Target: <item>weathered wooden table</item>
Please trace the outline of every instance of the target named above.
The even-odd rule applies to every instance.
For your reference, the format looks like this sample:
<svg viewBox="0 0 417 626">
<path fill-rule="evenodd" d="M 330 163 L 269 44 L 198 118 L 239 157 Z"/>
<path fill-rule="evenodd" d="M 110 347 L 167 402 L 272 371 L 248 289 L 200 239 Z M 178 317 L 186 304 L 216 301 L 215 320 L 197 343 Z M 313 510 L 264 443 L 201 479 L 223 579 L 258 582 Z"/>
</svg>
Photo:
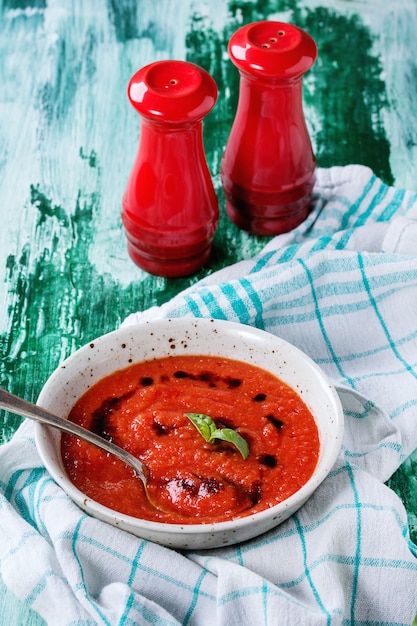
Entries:
<svg viewBox="0 0 417 626">
<path fill-rule="evenodd" d="M 319 166 L 361 163 L 370 166 L 385 182 L 417 190 L 417 0 L 228 0 L 28 0 L 4 0 L 0 5 L 0 208 L 2 223 L 0 236 L 0 385 L 34 401 L 47 377 L 63 358 L 89 340 L 118 326 L 128 313 L 161 303 L 210 272 L 256 253 L 267 242 L 239 231 L 225 216 L 218 166 L 234 115 L 238 92 L 238 76 L 226 53 L 228 39 L 240 24 L 267 18 L 295 23 L 308 31 L 318 43 L 319 59 L 304 81 L 305 113 Z M 220 202 L 221 218 L 211 261 L 199 274 L 187 279 L 163 279 L 145 274 L 129 260 L 120 218 L 121 200 L 138 145 L 139 119 L 127 102 L 126 87 L 130 76 L 144 64 L 164 58 L 187 59 L 204 67 L 214 76 L 220 92 L 217 105 L 205 120 L 204 133 L 207 157 Z M 412 456 L 390 481 L 408 509 L 412 539 L 417 540 L 417 455 Z M 2 586 L 0 590 L 0 622 L 9 626 L 44 623 Z M 20 420 L 1 412 L 0 444 L 10 439 Z"/>
</svg>

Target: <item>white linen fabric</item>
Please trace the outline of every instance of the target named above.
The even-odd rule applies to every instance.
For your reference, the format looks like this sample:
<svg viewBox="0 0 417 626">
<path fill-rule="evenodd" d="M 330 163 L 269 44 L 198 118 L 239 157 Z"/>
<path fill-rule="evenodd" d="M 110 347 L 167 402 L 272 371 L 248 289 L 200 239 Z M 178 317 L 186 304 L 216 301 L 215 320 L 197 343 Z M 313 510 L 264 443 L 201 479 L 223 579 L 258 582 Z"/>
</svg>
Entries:
<svg viewBox="0 0 417 626">
<path fill-rule="evenodd" d="M 12 591 L 54 626 L 123 625 L 139 624 L 240 625 L 410 625 L 417 611 L 417 549 L 409 537 L 406 512 L 399 498 L 384 483 L 417 446 L 417 194 L 385 185 L 367 167 L 353 166 L 318 169 L 313 212 L 299 228 L 271 240 L 259 255 L 210 275 L 162 306 L 133 314 L 124 322 L 131 325 L 157 317 L 201 316 L 232 320 L 262 328 L 289 341 L 310 355 L 336 384 L 344 410 L 346 426 L 341 454 L 331 473 L 304 506 L 288 520 L 265 535 L 239 545 L 215 550 L 182 553 L 141 540 L 86 515 L 73 504 L 46 472 L 36 451 L 32 424 L 25 421 L 11 441 L 0 449 L 0 550 L 2 578 Z"/>
</svg>

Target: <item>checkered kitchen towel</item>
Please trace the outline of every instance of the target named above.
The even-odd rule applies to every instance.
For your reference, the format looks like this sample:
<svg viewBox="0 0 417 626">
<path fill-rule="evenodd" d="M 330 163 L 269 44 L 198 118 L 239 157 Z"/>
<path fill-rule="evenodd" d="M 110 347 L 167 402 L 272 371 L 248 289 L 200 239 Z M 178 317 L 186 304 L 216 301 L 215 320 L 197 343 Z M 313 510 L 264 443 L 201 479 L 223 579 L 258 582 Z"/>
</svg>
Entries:
<svg viewBox="0 0 417 626">
<path fill-rule="evenodd" d="M 129 625 L 133 624 L 232 625 L 410 625 L 417 611 L 417 549 L 409 540 L 406 513 L 399 499 L 384 483 L 417 446 L 417 194 L 385 186 L 367 167 L 350 166 L 318 171 L 314 211 L 302 225 L 290 233 L 274 238 L 256 258 L 231 266 L 207 278 L 159 308 L 132 315 L 125 323 L 134 324 L 150 318 L 166 316 L 203 316 L 240 321 L 277 334 L 305 351 L 323 368 L 337 386 L 344 407 L 346 427 L 342 451 L 333 471 L 299 512 L 268 534 L 237 546 L 208 551 L 180 553 L 142 540 L 86 516 L 67 498 L 42 467 L 34 445 L 32 424 L 24 423 L 11 442 L 0 449 L 0 535 L 1 575 L 8 586 L 52 625 Z"/>
</svg>

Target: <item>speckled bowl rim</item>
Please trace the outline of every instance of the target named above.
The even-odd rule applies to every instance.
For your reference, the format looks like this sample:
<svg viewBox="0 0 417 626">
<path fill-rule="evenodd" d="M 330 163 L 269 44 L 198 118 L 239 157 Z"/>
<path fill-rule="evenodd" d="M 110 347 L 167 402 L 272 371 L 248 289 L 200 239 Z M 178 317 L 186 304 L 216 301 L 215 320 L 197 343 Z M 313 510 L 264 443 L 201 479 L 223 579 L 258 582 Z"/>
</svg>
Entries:
<svg viewBox="0 0 417 626">
<path fill-rule="evenodd" d="M 275 335 L 240 323 L 212 319 L 187 317 L 156 320 L 123 327 L 99 337 L 80 348 L 65 360 L 50 376 L 39 395 L 38 404 L 62 416 L 66 417 L 78 397 L 102 377 L 113 371 L 127 367 L 133 363 L 170 354 L 202 354 L 201 344 L 204 353 L 244 360 L 272 371 L 296 390 L 312 410 L 319 428 L 321 444 L 319 461 L 311 478 L 295 493 L 277 505 L 254 514 L 233 520 L 203 524 L 176 524 L 149 521 L 119 513 L 92 500 L 75 487 L 67 477 L 59 452 L 60 432 L 39 423 L 35 424 L 35 440 L 39 454 L 48 472 L 74 502 L 91 515 L 143 538 L 172 547 L 193 548 L 206 548 L 228 545 L 254 537 L 280 524 L 305 503 L 330 472 L 340 451 L 344 426 L 343 410 L 336 389 L 318 365 L 299 349 Z M 219 339 L 227 348 L 227 354 L 219 346 Z M 121 362 L 115 366 L 116 351 Z M 320 414 L 314 403 L 322 406 Z M 154 341 L 161 342 L 157 349 Z M 242 341 L 246 347 L 242 354 Z M 178 342 L 178 333 L 183 335 Z"/>
</svg>

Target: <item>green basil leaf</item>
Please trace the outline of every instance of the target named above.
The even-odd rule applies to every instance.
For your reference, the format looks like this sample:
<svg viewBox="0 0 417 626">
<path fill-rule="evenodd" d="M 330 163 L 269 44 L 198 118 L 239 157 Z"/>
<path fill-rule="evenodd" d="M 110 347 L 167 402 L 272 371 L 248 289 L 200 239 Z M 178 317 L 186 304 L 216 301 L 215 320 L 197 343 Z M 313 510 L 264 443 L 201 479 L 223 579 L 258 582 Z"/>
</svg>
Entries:
<svg viewBox="0 0 417 626">
<path fill-rule="evenodd" d="M 211 440 L 212 433 L 216 431 L 216 426 L 213 420 L 208 416 L 204 414 L 192 413 L 185 413 L 186 417 L 190 420 L 203 438 L 208 442 Z"/>
<path fill-rule="evenodd" d="M 249 446 L 246 440 L 234 430 L 230 428 L 217 429 L 215 422 L 207 415 L 196 413 L 186 413 L 185 415 L 193 424 L 205 441 L 209 442 L 218 439 L 229 442 L 235 446 L 241 454 L 244 460 L 248 457 L 249 451 Z"/>
<path fill-rule="evenodd" d="M 248 457 L 249 451 L 249 446 L 246 440 L 234 430 L 229 428 L 225 428 L 221 429 L 217 429 L 211 436 L 211 439 L 220 439 L 228 442 L 234 445 L 238 450 L 241 454 L 244 460 Z"/>
</svg>

